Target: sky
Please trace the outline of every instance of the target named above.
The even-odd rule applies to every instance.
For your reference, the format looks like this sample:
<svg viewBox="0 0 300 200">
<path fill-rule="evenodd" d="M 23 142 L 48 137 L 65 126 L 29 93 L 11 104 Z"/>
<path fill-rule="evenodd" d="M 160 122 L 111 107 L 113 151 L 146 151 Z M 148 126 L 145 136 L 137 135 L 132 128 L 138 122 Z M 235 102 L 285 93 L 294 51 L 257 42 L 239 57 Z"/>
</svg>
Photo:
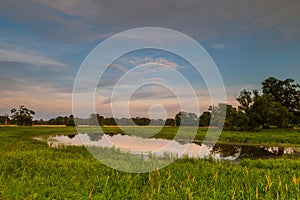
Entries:
<svg viewBox="0 0 300 200">
<path fill-rule="evenodd" d="M 74 82 L 81 65 L 92 50 L 99 44 L 115 34 L 131 29 L 143 27 L 161 27 L 178 31 L 192 38 L 202 46 L 216 65 L 221 75 L 226 90 L 227 102 L 236 106 L 235 98 L 242 89 L 260 89 L 262 81 L 271 76 L 281 79 L 291 78 L 300 83 L 300 2 L 296 0 L 278 1 L 280 0 L 244 1 L 230 0 L 226 1 L 176 0 L 149 1 L 143 0 L 67 0 L 1 0 L 0 5 L 0 115 L 7 113 L 13 108 L 24 105 L 36 112 L 35 119 L 47 119 L 62 115 L 70 115 L 72 111 L 72 95 Z M 183 58 L 170 52 L 156 49 L 142 49 L 126 53 L 112 62 L 100 79 L 95 96 L 97 101 L 95 106 L 97 111 L 105 116 L 109 116 L 113 114 L 111 105 L 115 104 L 117 110 L 125 107 L 129 109 L 132 116 L 146 116 L 156 118 L 174 116 L 181 108 L 178 101 L 178 96 L 170 88 L 162 86 L 163 81 L 167 80 L 179 91 L 179 95 L 186 99 L 187 111 L 193 111 L 194 106 L 190 99 L 186 85 L 175 77 L 175 70 L 189 81 L 197 97 L 199 109 L 197 114 L 206 110 L 211 103 L 206 83 L 203 78 L 197 74 L 191 63 Z M 142 85 L 131 94 L 130 101 L 124 99 L 139 80 L 151 80 L 157 84 Z M 163 43 L 163 39 L 154 37 L 149 39 Z M 116 114 L 117 118 L 126 114 L 120 111 Z M 118 83 L 119 90 L 113 90 Z M 120 91 L 114 97 L 114 91 Z M 136 68 L 139 64 L 143 67 Z M 82 107 L 82 113 L 86 108 Z"/>
</svg>

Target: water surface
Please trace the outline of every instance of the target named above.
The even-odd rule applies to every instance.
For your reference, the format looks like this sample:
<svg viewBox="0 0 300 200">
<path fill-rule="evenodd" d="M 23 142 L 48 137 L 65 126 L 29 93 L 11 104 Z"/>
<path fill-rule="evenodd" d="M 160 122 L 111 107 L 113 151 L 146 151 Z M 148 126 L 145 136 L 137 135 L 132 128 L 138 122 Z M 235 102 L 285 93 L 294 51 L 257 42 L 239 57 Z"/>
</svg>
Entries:
<svg viewBox="0 0 300 200">
<path fill-rule="evenodd" d="M 47 142 L 50 147 L 56 147 L 70 145 L 81 146 L 86 145 L 90 146 L 109 147 L 117 148 L 123 151 L 130 152 L 134 154 L 147 155 L 150 153 L 160 156 L 166 153 L 171 154 L 180 158 L 184 156 L 187 156 L 191 158 L 196 158 L 213 157 L 214 159 L 229 160 L 239 160 L 244 158 L 255 159 L 279 158 L 285 155 L 293 155 L 300 158 L 300 148 L 272 146 L 244 145 L 234 144 L 218 144 L 213 147 L 207 146 L 203 144 L 187 143 L 180 143 L 174 140 L 159 139 L 151 138 L 140 138 L 135 136 L 121 135 L 109 135 L 101 133 L 88 133 L 90 134 L 62 135 L 48 138 Z"/>
</svg>

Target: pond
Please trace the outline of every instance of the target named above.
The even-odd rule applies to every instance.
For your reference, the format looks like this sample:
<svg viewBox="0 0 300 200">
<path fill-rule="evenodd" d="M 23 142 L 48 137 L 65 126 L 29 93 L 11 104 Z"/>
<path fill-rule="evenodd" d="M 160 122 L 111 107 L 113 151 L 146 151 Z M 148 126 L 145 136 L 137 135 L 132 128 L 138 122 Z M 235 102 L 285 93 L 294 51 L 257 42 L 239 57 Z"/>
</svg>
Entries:
<svg viewBox="0 0 300 200">
<path fill-rule="evenodd" d="M 132 154 L 143 155 L 147 156 L 151 151 L 151 153 L 159 156 L 165 153 L 180 157 L 186 156 L 192 158 L 203 158 L 209 156 L 218 160 L 225 160 L 238 161 L 245 158 L 254 159 L 280 158 L 285 155 L 292 155 L 300 158 L 300 148 L 292 147 L 267 146 L 230 144 L 218 144 L 213 147 L 207 146 L 203 144 L 189 143 L 183 143 L 172 140 L 149 138 L 140 138 L 135 136 L 121 135 L 109 135 L 101 133 L 87 133 L 89 134 L 60 135 L 48 138 L 47 142 L 50 147 L 57 147 L 70 145 L 77 146 L 84 146 L 82 145 L 105 147 L 114 147 L 127 152 L 131 152 Z"/>
</svg>

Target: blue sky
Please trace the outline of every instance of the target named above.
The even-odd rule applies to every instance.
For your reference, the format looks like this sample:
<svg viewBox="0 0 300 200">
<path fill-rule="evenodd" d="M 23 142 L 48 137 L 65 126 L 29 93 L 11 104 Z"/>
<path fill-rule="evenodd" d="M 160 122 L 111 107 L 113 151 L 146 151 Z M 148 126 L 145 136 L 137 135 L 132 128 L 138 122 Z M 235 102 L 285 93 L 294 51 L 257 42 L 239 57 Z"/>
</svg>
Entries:
<svg viewBox="0 0 300 200">
<path fill-rule="evenodd" d="M 234 99 L 240 90 L 260 88 L 260 83 L 269 76 L 274 76 L 280 79 L 292 78 L 299 83 L 300 79 L 300 2 L 296 0 L 284 1 L 240 1 L 232 0 L 226 1 L 167 0 L 150 2 L 144 0 L 102 1 L 90 0 L 81 1 L 77 0 L 64 1 L 60 0 L 29 0 L 25 1 L 9 0 L 2 0 L 0 6 L 0 114 L 8 113 L 10 109 L 22 104 L 36 111 L 36 118 L 43 118 L 47 119 L 59 115 L 68 115 L 72 113 L 72 90 L 76 74 L 81 64 L 90 51 L 99 43 L 114 34 L 134 28 L 151 26 L 169 28 L 183 33 L 193 38 L 204 47 L 216 64 L 222 76 L 226 89 L 229 103 L 236 105 Z M 200 106 L 202 111 L 210 105 L 205 84 L 201 77 L 195 75 L 192 66 L 181 58 L 168 52 L 149 50 L 131 52 L 115 61 L 113 65 L 108 69 L 100 83 L 104 85 L 98 92 L 99 98 L 97 110 L 107 116 L 111 114 L 107 105 L 111 98 L 111 84 L 136 65 L 150 62 L 161 63 L 173 67 L 189 79 L 199 98 L 204 99 Z M 139 89 L 133 98 L 132 115 L 147 115 L 147 111 L 151 106 L 161 104 L 165 106 L 169 117 L 178 111 L 178 105 L 172 93 L 165 88 L 152 85 Z M 168 78 L 168 72 L 161 70 L 154 78 Z M 153 117 L 158 117 L 162 113 L 158 112 Z M 155 75 L 148 73 L 149 77 Z M 154 95 L 149 96 L 149 92 Z"/>
</svg>

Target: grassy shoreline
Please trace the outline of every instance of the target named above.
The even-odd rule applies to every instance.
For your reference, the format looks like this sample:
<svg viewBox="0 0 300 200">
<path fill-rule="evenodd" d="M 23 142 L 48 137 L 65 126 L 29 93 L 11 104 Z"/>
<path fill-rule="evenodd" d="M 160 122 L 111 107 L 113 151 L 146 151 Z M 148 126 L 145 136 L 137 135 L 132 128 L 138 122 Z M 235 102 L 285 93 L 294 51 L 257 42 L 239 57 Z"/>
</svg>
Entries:
<svg viewBox="0 0 300 200">
<path fill-rule="evenodd" d="M 234 131 L 222 131 L 222 132 L 218 141 L 219 144 L 236 144 L 245 145 L 282 146 L 291 146 L 296 147 L 300 146 L 300 130 L 296 129 L 265 129 L 258 132 Z M 113 126 L 106 126 L 102 128 L 103 132 L 111 135 L 120 134 L 125 134 L 138 136 L 143 137 L 150 138 L 173 139 L 178 131 L 178 127 L 163 127 L 162 129 L 159 127 L 139 127 L 125 126 L 121 127 Z M 0 127 L 0 132 L 2 128 L 2 130 L 9 131 L 15 128 L 27 132 L 32 136 L 37 136 L 63 134 L 76 134 L 77 132 L 76 127 L 52 126 L 44 126 L 22 127 L 14 127 L 8 126 L 6 127 Z M 207 132 L 207 128 L 199 128 L 196 135 L 190 133 L 195 129 L 190 127 L 185 127 L 181 133 L 175 140 L 182 141 L 186 141 L 195 142 L 201 143 L 205 137 Z M 84 127 L 82 130 L 89 132 L 89 131 L 94 132 L 100 131 L 99 127 Z"/>
<path fill-rule="evenodd" d="M 220 144 L 229 144 L 263 146 L 295 147 L 300 147 L 300 129 L 264 129 L 258 132 L 234 131 L 222 131 L 219 139 L 216 143 Z M 160 127 L 141 127 L 125 126 L 121 127 L 113 126 L 105 126 L 101 128 L 103 132 L 110 135 L 123 134 L 133 135 L 141 137 L 167 139 L 174 139 L 179 127 L 163 127 L 160 131 Z M 14 135 L 14 130 L 18 130 L 23 131 L 23 134 L 16 134 L 20 137 L 24 136 L 36 137 L 34 136 L 47 137 L 50 135 L 58 135 L 77 134 L 77 131 L 75 127 L 58 126 L 37 126 L 27 127 L 5 126 L 0 126 L 0 132 L 7 132 Z M 205 137 L 207 132 L 207 128 L 198 128 L 196 135 L 191 133 L 193 128 L 186 127 L 176 139 L 179 141 L 188 141 L 197 143 L 201 143 Z M 89 132 L 100 131 L 99 127 L 84 127 L 82 130 Z"/>
<path fill-rule="evenodd" d="M 226 162 L 217 162 L 212 160 L 196 159 L 181 159 L 162 169 L 153 172 L 136 174 L 121 172 L 106 166 L 92 157 L 84 147 L 49 148 L 46 143 L 31 139 L 31 137 L 39 135 L 52 135 L 74 133 L 75 127 L 0 127 L 0 199 L 258 199 L 299 199 L 300 159 L 286 158 L 263 160 L 244 160 L 236 165 Z"/>
</svg>

